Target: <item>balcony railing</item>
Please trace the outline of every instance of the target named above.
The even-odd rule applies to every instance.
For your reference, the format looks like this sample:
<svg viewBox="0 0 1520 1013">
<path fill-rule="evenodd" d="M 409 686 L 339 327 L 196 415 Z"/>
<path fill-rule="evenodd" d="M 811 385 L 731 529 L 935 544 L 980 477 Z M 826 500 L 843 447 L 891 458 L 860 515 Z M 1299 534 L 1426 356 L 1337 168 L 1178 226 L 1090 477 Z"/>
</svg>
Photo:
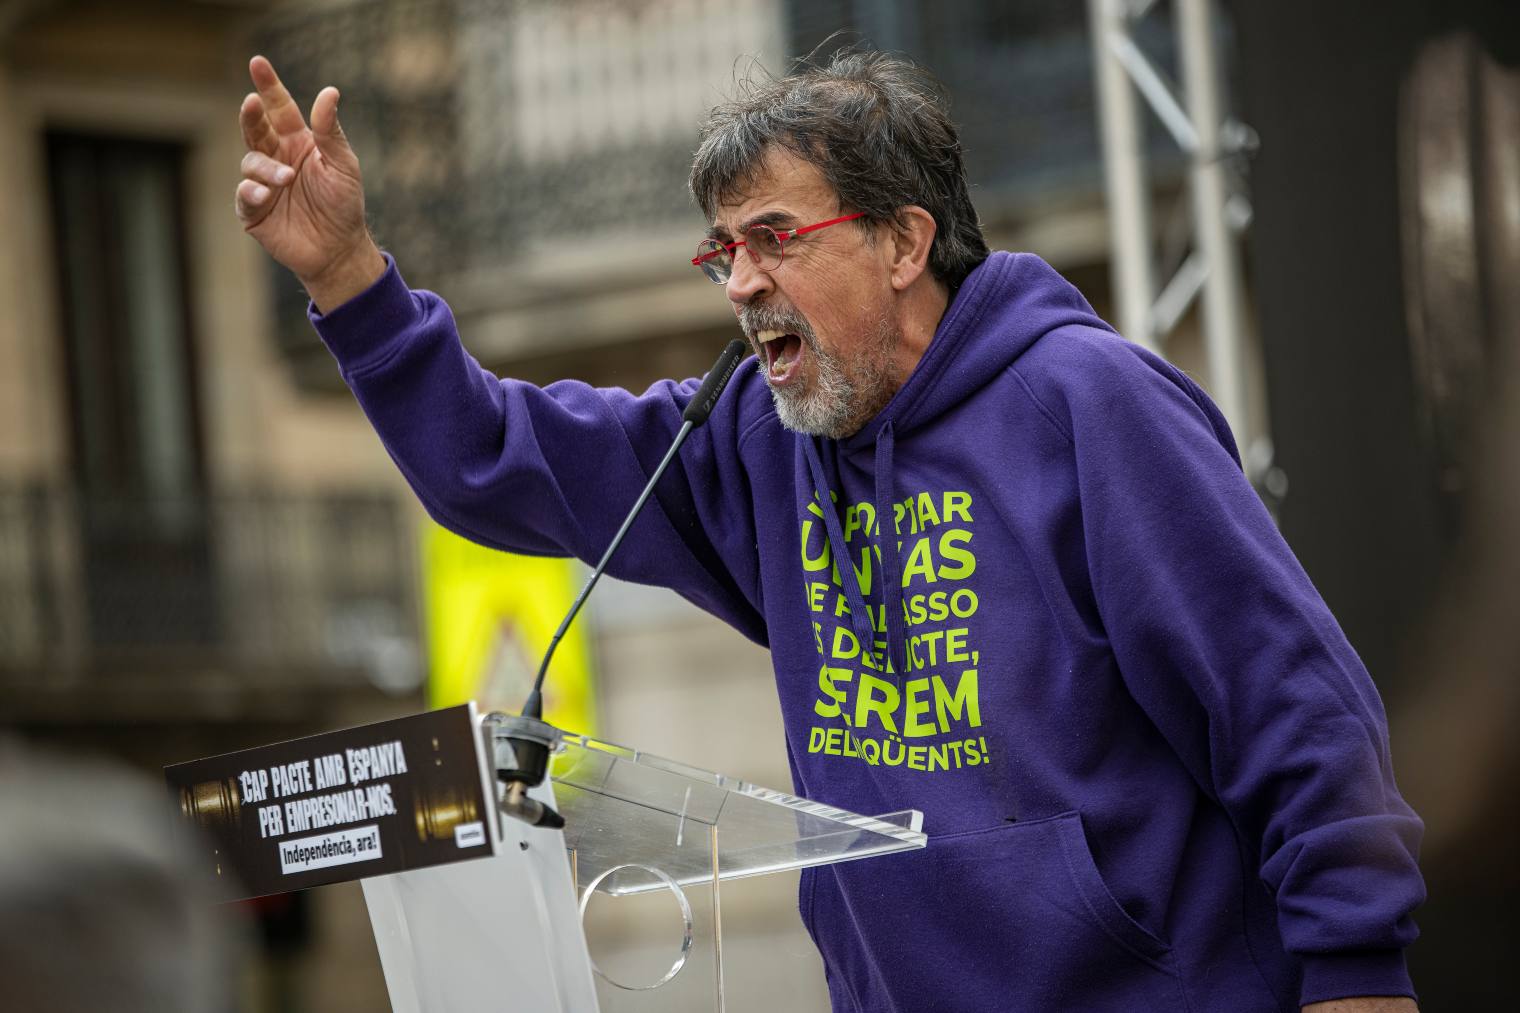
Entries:
<svg viewBox="0 0 1520 1013">
<path fill-rule="evenodd" d="M 240 682 L 302 678 L 323 682 L 373 683 L 401 691 L 417 685 L 421 672 L 411 525 L 397 500 L 383 493 L 303 493 L 245 490 L 190 503 L 92 501 L 62 489 L 36 485 L 0 487 L 0 681 L 45 684 L 213 670 Z"/>
</svg>

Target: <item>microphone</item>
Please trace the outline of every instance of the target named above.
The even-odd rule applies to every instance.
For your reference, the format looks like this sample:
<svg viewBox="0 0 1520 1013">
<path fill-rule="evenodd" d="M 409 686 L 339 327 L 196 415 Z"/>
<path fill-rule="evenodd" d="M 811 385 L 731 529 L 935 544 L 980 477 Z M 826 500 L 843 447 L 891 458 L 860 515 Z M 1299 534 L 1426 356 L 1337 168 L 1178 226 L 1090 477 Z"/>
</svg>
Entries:
<svg viewBox="0 0 1520 1013">
<path fill-rule="evenodd" d="M 744 355 L 746 348 L 745 342 L 740 339 L 733 339 L 725 348 L 701 384 L 697 393 L 683 412 L 683 421 L 694 427 L 704 424 Z M 684 426 L 674 442 L 677 448 L 685 438 L 689 429 Z M 615 549 L 617 540 L 612 544 Z M 634 513 L 639 509 L 635 506 Z"/>
<path fill-rule="evenodd" d="M 557 739 L 557 730 L 542 721 L 542 687 L 553 653 L 599 579 L 658 482 L 693 429 L 705 423 L 745 353 L 746 343 L 736 338 L 727 345 L 682 413 L 683 425 L 552 638 L 520 715 L 492 714 L 485 719 L 491 724 L 497 777 L 508 786 L 500 810 L 535 826 L 563 827 L 563 818 L 550 808 L 526 796 L 527 789 L 541 783 L 547 771 L 548 754 Z"/>
</svg>

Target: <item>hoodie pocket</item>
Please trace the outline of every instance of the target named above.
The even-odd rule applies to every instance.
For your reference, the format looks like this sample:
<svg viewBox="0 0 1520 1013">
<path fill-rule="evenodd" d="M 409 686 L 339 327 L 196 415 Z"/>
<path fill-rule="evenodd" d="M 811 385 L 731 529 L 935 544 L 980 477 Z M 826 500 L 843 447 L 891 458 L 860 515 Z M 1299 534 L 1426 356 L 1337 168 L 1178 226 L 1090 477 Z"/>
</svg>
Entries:
<svg viewBox="0 0 1520 1013">
<path fill-rule="evenodd" d="M 1102 878 L 1088 845 L 1079 813 L 1073 811 L 1055 816 L 1048 821 L 1057 828 L 1073 884 L 1082 896 L 1095 922 L 1103 927 L 1116 941 L 1142 959 L 1153 962 L 1163 962 L 1170 954 L 1170 946 L 1152 933 L 1129 915 L 1112 895 Z"/>
<path fill-rule="evenodd" d="M 1170 946 L 1124 912 L 1103 882 L 1088 848 L 1079 813 L 1071 813 L 932 839 L 923 851 L 823 867 L 804 878 L 804 916 L 829 972 L 831 986 L 847 990 L 854 1006 L 870 1011 L 1015 1011 L 1187 1009 Z"/>
</svg>

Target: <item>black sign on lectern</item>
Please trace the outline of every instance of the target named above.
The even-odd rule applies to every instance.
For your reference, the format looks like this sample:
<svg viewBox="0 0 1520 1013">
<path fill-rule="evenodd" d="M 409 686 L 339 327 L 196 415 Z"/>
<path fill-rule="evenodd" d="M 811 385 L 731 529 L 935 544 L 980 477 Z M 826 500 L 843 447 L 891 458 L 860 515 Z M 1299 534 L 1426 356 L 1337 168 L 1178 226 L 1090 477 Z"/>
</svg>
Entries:
<svg viewBox="0 0 1520 1013">
<path fill-rule="evenodd" d="M 165 767 L 165 773 L 185 823 L 203 831 L 199 852 L 216 875 L 232 881 L 236 897 L 259 896 L 495 854 L 497 836 L 492 829 L 493 810 L 475 704 L 470 704 L 287 741 Z"/>
</svg>

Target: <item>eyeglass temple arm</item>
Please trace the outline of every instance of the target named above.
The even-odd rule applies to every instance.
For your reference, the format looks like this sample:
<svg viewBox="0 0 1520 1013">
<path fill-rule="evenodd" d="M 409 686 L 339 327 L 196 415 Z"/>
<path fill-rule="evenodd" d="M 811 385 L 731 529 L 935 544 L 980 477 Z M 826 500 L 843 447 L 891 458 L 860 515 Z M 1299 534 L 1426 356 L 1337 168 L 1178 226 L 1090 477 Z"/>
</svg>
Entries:
<svg viewBox="0 0 1520 1013">
<path fill-rule="evenodd" d="M 856 219 L 864 216 L 864 211 L 839 217 L 822 222 L 776 234 L 779 241 L 784 242 L 804 234 L 809 233 L 833 225 Z M 713 250 L 693 258 L 691 263 L 697 266 L 717 255 L 721 251 Z M 744 239 L 730 243 L 722 244 L 724 251 L 731 253 L 735 252 L 738 247 L 747 245 Z"/>
<path fill-rule="evenodd" d="M 859 212 L 803 227 L 791 230 L 786 238 L 790 238 L 815 231 L 833 225 L 863 217 L 865 213 Z"/>
</svg>

